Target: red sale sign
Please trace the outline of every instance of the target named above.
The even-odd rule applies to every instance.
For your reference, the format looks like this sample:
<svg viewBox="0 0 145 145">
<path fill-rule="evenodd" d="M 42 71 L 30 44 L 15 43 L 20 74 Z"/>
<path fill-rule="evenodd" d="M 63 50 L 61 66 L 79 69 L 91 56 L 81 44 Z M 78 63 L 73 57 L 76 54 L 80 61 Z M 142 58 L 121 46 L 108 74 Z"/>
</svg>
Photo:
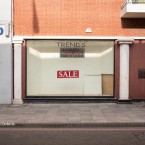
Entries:
<svg viewBox="0 0 145 145">
<path fill-rule="evenodd" d="M 60 70 L 58 71 L 57 72 L 57 78 L 79 78 L 79 70 Z"/>
</svg>

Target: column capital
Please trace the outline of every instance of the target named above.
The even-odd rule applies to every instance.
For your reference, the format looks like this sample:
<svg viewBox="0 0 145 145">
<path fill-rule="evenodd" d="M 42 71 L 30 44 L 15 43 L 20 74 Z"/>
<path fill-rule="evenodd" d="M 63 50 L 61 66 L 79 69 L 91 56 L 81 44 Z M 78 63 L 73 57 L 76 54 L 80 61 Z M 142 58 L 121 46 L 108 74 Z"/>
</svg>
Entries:
<svg viewBox="0 0 145 145">
<path fill-rule="evenodd" d="M 23 104 L 23 103 L 22 99 L 15 99 L 14 97 L 13 104 Z"/>
<path fill-rule="evenodd" d="M 24 38 L 20 37 L 16 36 L 18 37 L 14 36 L 13 39 L 13 44 L 22 44 L 23 43 L 23 39 Z"/>
<path fill-rule="evenodd" d="M 13 44 L 22 44 L 23 42 L 23 40 L 13 40 Z"/>
<path fill-rule="evenodd" d="M 123 38 L 118 38 L 117 41 L 119 44 L 132 44 L 134 40 L 134 38 L 130 37 L 121 37 Z"/>
</svg>

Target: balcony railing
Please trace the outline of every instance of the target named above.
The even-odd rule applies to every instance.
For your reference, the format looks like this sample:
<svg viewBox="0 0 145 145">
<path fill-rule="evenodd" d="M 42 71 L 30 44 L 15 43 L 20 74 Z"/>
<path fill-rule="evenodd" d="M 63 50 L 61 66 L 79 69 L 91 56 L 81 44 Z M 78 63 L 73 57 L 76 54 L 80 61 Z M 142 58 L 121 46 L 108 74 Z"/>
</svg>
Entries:
<svg viewBox="0 0 145 145">
<path fill-rule="evenodd" d="M 145 4 L 145 0 L 124 0 L 124 2 L 122 6 L 121 7 L 122 10 L 126 4 Z"/>
<path fill-rule="evenodd" d="M 121 17 L 124 18 L 145 18 L 145 0 L 125 0 L 122 6 L 121 7 Z"/>
<path fill-rule="evenodd" d="M 145 4 L 145 0 L 131 0 L 132 2 L 132 4 Z"/>
</svg>

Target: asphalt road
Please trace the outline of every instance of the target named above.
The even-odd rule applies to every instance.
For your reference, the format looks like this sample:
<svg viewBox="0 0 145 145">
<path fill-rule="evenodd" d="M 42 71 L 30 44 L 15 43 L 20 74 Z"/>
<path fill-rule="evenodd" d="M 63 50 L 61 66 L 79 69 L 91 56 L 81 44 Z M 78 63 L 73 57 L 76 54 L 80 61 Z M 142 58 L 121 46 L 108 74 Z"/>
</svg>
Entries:
<svg viewBox="0 0 145 145">
<path fill-rule="evenodd" d="M 95 128 L 97 129 L 88 128 L 84 129 L 80 128 L 44 128 L 0 128 L 0 145 L 144 145 L 145 143 L 145 128 Z"/>
</svg>

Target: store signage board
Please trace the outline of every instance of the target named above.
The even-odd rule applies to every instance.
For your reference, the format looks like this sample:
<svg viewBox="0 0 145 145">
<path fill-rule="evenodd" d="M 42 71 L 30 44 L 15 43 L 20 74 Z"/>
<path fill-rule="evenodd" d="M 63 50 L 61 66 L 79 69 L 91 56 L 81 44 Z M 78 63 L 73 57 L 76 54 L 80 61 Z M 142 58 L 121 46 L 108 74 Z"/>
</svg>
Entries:
<svg viewBox="0 0 145 145">
<path fill-rule="evenodd" d="M 1 26 L 0 28 L 0 35 L 3 35 L 4 31 L 4 30 Z"/>
<path fill-rule="evenodd" d="M 79 70 L 60 70 L 58 71 L 57 72 L 57 78 L 79 78 Z"/>
<path fill-rule="evenodd" d="M 83 48 L 61 48 L 60 51 L 60 57 L 63 58 L 84 58 L 85 49 Z"/>
</svg>

